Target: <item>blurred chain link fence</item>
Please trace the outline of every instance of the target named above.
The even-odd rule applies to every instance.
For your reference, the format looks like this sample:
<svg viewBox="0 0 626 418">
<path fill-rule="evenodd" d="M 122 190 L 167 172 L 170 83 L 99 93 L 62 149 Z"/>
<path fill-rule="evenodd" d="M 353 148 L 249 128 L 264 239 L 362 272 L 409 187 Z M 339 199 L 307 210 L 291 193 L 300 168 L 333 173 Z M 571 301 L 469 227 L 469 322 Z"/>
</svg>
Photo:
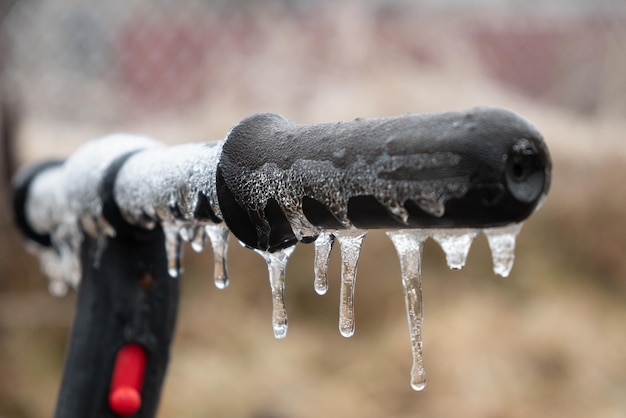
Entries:
<svg viewBox="0 0 626 418">
<path fill-rule="evenodd" d="M 529 4 L 523 8 L 525 17 L 517 18 L 515 10 L 528 2 L 500 2 L 514 8 L 508 19 L 498 20 L 503 7 L 496 2 L 483 0 L 464 3 L 450 0 L 443 2 L 373 1 L 352 3 L 367 9 L 368 13 L 347 12 L 336 3 L 319 0 L 266 0 L 262 2 L 184 0 L 87 2 L 83 0 L 15 0 L 4 22 L 9 45 L 8 82 L 17 88 L 24 111 L 29 114 L 63 120 L 115 124 L 118 120 L 183 111 L 209 98 L 213 90 L 233 88 L 234 94 L 253 95 L 284 89 L 305 100 L 319 74 L 349 58 L 357 61 L 355 65 L 345 65 L 346 79 L 372 68 L 391 59 L 414 62 L 416 78 L 426 64 L 437 64 L 443 49 L 458 44 L 469 45 L 476 60 L 491 79 L 525 96 L 586 113 L 594 113 L 616 108 L 626 112 L 626 19 L 621 1 L 605 0 L 592 3 L 583 1 L 549 2 L 554 6 Z M 446 4 L 449 20 L 458 21 L 458 12 L 470 13 L 475 17 L 450 32 L 440 10 L 432 11 L 433 4 Z M 337 38 L 341 31 L 354 26 L 358 19 L 365 19 L 364 29 L 351 33 L 359 38 L 348 44 Z M 363 58 L 358 52 L 367 48 L 377 51 Z M 270 44 L 289 44 L 282 51 Z M 260 13 L 261 5 L 272 12 Z M 427 13 L 419 8 L 430 5 Z M 411 3 L 414 11 L 405 13 Z M 442 46 L 441 39 L 452 38 Z"/>
<path fill-rule="evenodd" d="M 217 40 L 209 8 L 204 1 L 177 2 L 171 1 L 152 2 L 146 1 L 121 2 L 117 1 L 95 3 L 77 0 L 43 1 L 16 1 L 6 21 L 6 29 L 11 47 L 8 78 L 18 87 L 24 108 L 35 114 L 45 114 L 57 118 L 76 118 L 80 120 L 113 120 L 127 113 L 149 111 L 188 104 L 204 93 L 212 64 L 206 52 Z"/>
</svg>

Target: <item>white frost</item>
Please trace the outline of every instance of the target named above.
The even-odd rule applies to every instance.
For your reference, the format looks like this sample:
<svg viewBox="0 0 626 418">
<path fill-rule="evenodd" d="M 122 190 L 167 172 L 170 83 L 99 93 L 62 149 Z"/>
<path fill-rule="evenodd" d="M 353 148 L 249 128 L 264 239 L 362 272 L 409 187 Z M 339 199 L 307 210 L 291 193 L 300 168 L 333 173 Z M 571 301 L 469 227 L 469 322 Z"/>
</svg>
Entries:
<svg viewBox="0 0 626 418">
<path fill-rule="evenodd" d="M 131 152 L 161 145 L 152 139 L 141 136 L 125 134 L 115 134 L 89 142 L 78 149 L 64 164 L 65 188 L 70 211 L 75 220 L 80 222 L 85 231 L 97 238 L 102 234 L 113 235 L 114 231 L 102 217 L 102 203 L 99 191 L 99 187 L 104 176 L 111 163 L 119 157 Z"/>
<path fill-rule="evenodd" d="M 114 190 L 114 198 L 127 221 L 133 224 L 150 224 L 156 221 L 172 221 L 176 219 L 192 221 L 201 193 L 208 198 L 211 209 L 218 217 L 220 214 L 215 185 L 215 172 L 221 146 L 217 143 L 200 143 L 150 149 L 133 155 L 121 168 L 117 177 Z"/>
</svg>

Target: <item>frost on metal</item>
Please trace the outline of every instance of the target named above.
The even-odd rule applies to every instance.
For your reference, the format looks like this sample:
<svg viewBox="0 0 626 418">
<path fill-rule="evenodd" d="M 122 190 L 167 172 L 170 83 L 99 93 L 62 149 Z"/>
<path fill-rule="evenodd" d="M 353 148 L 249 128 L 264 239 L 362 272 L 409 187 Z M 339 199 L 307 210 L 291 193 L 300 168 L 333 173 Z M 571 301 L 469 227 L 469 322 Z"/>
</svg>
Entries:
<svg viewBox="0 0 626 418">
<path fill-rule="evenodd" d="M 243 167 L 238 175 L 226 179 L 236 195 L 241 196 L 243 205 L 251 210 L 262 214 L 269 199 L 276 199 L 285 214 L 298 240 L 317 236 L 321 230 L 311 224 L 302 212 L 303 196 L 314 199 L 327 207 L 344 228 L 351 228 L 352 224 L 348 217 L 348 201 L 355 196 L 373 196 L 382 204 L 401 222 L 406 224 L 409 214 L 403 203 L 409 200 L 414 200 L 423 211 L 437 217 L 443 215 L 447 200 L 465 195 L 469 186 L 469 178 L 460 178 L 442 180 L 438 179 L 411 181 L 402 181 L 385 179 L 385 173 L 392 172 L 397 166 L 434 167 L 443 168 L 458 164 L 459 157 L 452 153 L 443 153 L 439 155 L 381 156 L 371 163 L 358 159 L 346 167 L 338 168 L 330 161 L 298 160 L 287 169 L 282 169 L 273 163 L 267 163 L 257 170 L 249 170 Z"/>
<path fill-rule="evenodd" d="M 80 233 L 76 229 L 76 225 L 71 219 L 66 197 L 63 167 L 59 166 L 46 170 L 45 174 L 37 176 L 33 181 L 29 190 L 29 204 L 25 207 L 26 213 L 26 218 L 33 229 L 39 234 L 50 234 L 53 248 L 43 247 L 33 243 L 28 246 L 29 250 L 39 257 L 43 273 L 49 278 L 49 292 L 56 296 L 63 296 L 67 291 L 68 285 L 76 286 L 80 279 L 80 265 L 76 253 L 80 244 Z"/>
<path fill-rule="evenodd" d="M 226 262 L 229 225 L 243 244 L 253 248 L 267 262 L 272 301 L 272 325 L 276 339 L 286 337 L 288 322 L 284 297 L 286 266 L 297 241 L 315 242 L 314 289 L 320 296 L 328 291 L 328 261 L 335 242 L 339 243 L 342 267 L 340 284 L 339 331 L 346 338 L 355 334 L 354 302 L 358 260 L 368 228 L 380 228 L 382 224 L 361 222 L 348 210 L 353 198 L 372 198 L 383 208 L 386 225 L 400 261 L 413 360 L 410 385 L 417 391 L 426 387 L 421 334 L 423 322 L 421 263 L 424 242 L 431 237 L 441 246 L 450 269 L 462 269 L 475 238 L 481 231 L 487 238 L 492 254 L 494 273 L 506 277 L 512 269 L 516 239 L 524 219 L 546 195 L 549 184 L 550 160 L 540 136 L 532 129 L 506 112 L 479 110 L 475 113 L 415 117 L 410 127 L 422 129 L 420 136 L 394 134 L 399 119 L 381 119 L 371 122 L 298 126 L 277 115 L 261 115 L 247 120 L 251 130 L 233 128 L 225 141 L 166 147 L 147 137 L 118 134 L 94 141 L 80 148 L 65 164 L 45 171 L 31 183 L 25 217 L 36 232 L 51 235 L 52 248 L 35 247 L 45 272 L 50 278 L 50 292 L 59 295 L 79 283 L 81 270 L 79 254 L 84 234 L 90 234 L 103 245 L 117 233 L 103 215 L 102 186 L 106 176 L 114 201 L 126 223 L 148 229 L 163 228 L 169 273 L 174 278 L 180 276 L 182 245 L 187 240 L 195 251 L 202 251 L 208 239 L 214 252 L 214 284 L 221 289 L 227 286 Z M 489 219 L 496 211 L 489 212 L 507 190 L 522 209 L 505 218 Z M 324 207 L 332 221 L 315 223 L 305 213 L 306 198 Z M 466 135 L 475 134 L 478 117 L 487 118 L 485 134 L 492 140 L 477 150 Z M 280 226 L 277 246 L 270 246 L 271 221 Z M 473 217 L 468 222 L 466 201 L 458 202 L 471 194 Z M 317 141 L 315 150 L 302 138 L 292 141 L 299 133 Z M 413 218 L 408 201 L 417 207 L 424 218 Z M 482 176 L 477 190 L 474 167 L 483 168 Z M 268 204 L 276 203 L 280 214 L 267 214 Z M 505 125 L 506 136 L 492 127 Z M 520 139 L 519 134 L 526 132 L 533 140 Z M 367 136 L 369 148 L 364 146 L 360 134 Z M 424 149 L 413 144 L 429 143 Z M 390 146 L 400 137 L 400 145 Z M 456 147 L 460 137 L 463 147 Z"/>
<path fill-rule="evenodd" d="M 211 242 L 215 257 L 215 283 L 218 288 L 225 288 L 228 283 L 225 266 L 226 246 L 228 231 L 221 218 L 221 213 L 217 200 L 215 172 L 222 143 L 200 143 L 145 150 L 130 157 L 121 168 L 117 176 L 114 188 L 114 198 L 126 220 L 130 223 L 151 229 L 158 223 L 162 225 L 165 231 L 168 262 L 168 271 L 172 277 L 178 277 L 181 270 L 181 255 L 182 241 L 190 241 L 194 250 L 199 251 L 203 250 L 207 237 Z"/>
<path fill-rule="evenodd" d="M 136 154 L 130 157 L 121 168 L 118 174 L 114 190 L 114 198 L 128 222 L 148 227 L 153 227 L 155 222 L 192 221 L 220 221 L 220 213 L 216 198 L 215 173 L 219 152 L 219 143 L 210 144 L 202 143 L 150 149 Z M 200 204 L 206 205 L 202 214 L 198 209 Z"/>
<path fill-rule="evenodd" d="M 114 231 L 102 216 L 102 201 L 99 191 L 99 187 L 107 170 L 113 161 L 125 154 L 147 148 L 161 145 L 152 139 L 146 137 L 126 134 L 115 134 L 87 143 L 76 151 L 65 163 L 64 170 L 66 196 L 71 214 L 80 224 L 85 231 L 96 238 L 104 234 L 113 235 Z"/>
<path fill-rule="evenodd" d="M 56 295 L 64 295 L 68 286 L 77 287 L 81 276 L 80 249 L 84 232 L 98 238 L 115 233 L 102 216 L 102 203 L 99 191 L 99 186 L 110 164 L 117 158 L 127 153 L 144 148 L 158 145 L 158 143 L 146 137 L 123 134 L 116 134 L 92 141 L 79 148 L 63 165 L 47 170 L 35 178 L 29 190 L 28 203 L 26 207 L 26 216 L 30 225 L 39 233 L 49 234 L 52 242 L 52 248 L 46 248 L 33 244 L 32 249 L 39 255 L 43 270 L 50 279 L 50 291 Z"/>
</svg>

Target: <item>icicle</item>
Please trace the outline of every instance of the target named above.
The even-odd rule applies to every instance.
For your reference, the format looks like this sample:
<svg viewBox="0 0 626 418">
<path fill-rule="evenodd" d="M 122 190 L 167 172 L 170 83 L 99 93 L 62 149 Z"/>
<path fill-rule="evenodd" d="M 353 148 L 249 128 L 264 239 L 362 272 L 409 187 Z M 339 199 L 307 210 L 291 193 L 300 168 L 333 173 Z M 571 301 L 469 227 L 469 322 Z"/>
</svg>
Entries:
<svg viewBox="0 0 626 418">
<path fill-rule="evenodd" d="M 75 227 L 77 225 L 70 223 L 60 225 L 55 229 L 51 235 L 53 246 L 58 258 L 58 268 L 61 276 L 66 283 L 75 288 L 79 285 L 81 277 L 81 263 L 79 254 L 82 241 L 82 236 Z"/>
<path fill-rule="evenodd" d="M 433 239 L 438 242 L 445 253 L 448 266 L 452 269 L 460 269 L 464 267 L 471 244 L 478 233 L 478 230 L 468 229 L 439 229 L 430 233 Z"/>
<path fill-rule="evenodd" d="M 194 228 L 194 225 L 190 223 L 181 223 L 179 229 L 179 234 L 182 241 L 189 242 L 193 241 L 195 237 L 196 228 Z"/>
<path fill-rule="evenodd" d="M 81 268 L 79 256 L 67 243 L 57 246 L 57 251 L 59 252 L 60 260 L 64 278 L 67 283 L 76 289 L 80 283 L 81 275 Z"/>
<path fill-rule="evenodd" d="M 65 281 L 62 263 L 58 253 L 52 248 L 33 246 L 27 249 L 31 252 L 36 254 L 39 258 L 42 271 L 48 279 L 48 288 L 49 292 L 52 296 L 61 297 L 66 295 L 68 290 L 67 282 Z"/>
<path fill-rule="evenodd" d="M 502 227 L 485 229 L 483 231 L 487 238 L 492 254 L 494 273 L 504 277 L 508 276 L 512 268 L 514 260 L 515 254 L 514 254 L 516 238 L 520 231 L 523 224 L 519 223 Z"/>
<path fill-rule="evenodd" d="M 294 252 L 295 245 L 272 253 L 266 251 L 254 250 L 264 258 L 268 265 L 269 277 L 272 295 L 272 302 L 273 306 L 272 317 L 272 322 L 275 338 L 280 339 L 286 337 L 288 323 L 287 320 L 287 314 L 284 299 L 285 276 L 286 266 L 289 256 Z"/>
<path fill-rule="evenodd" d="M 229 230 L 223 222 L 219 224 L 205 226 L 203 234 L 207 234 L 210 239 L 214 258 L 214 282 L 216 287 L 220 289 L 226 288 L 229 284 L 227 275 L 226 264 L 228 242 Z"/>
<path fill-rule="evenodd" d="M 194 228 L 193 238 L 191 241 L 191 245 L 192 249 L 196 252 L 202 252 L 205 246 L 206 238 L 206 233 L 204 225 L 196 225 Z"/>
<path fill-rule="evenodd" d="M 400 261 L 408 322 L 410 334 L 413 362 L 411 372 L 411 386 L 415 391 L 423 390 L 426 385 L 426 377 L 423 365 L 421 332 L 423 323 L 423 312 L 421 278 L 421 260 L 424 242 L 428 236 L 425 232 L 418 230 L 400 230 L 387 232 L 394 244 Z"/>
<path fill-rule="evenodd" d="M 327 273 L 330 254 L 335 241 L 335 238 L 331 232 L 321 232 L 315 242 L 315 251 L 314 272 L 315 276 L 314 287 L 316 292 L 320 295 L 322 295 L 326 293 L 328 289 L 328 280 Z"/>
<path fill-rule="evenodd" d="M 355 328 L 354 307 L 354 291 L 356 279 L 357 264 L 361 249 L 362 243 L 366 233 L 365 230 L 353 229 L 355 230 L 344 230 L 336 232 L 335 235 L 340 244 L 342 260 L 341 277 L 339 331 L 345 337 L 351 337 L 354 333 Z"/>
<path fill-rule="evenodd" d="M 178 278 L 181 272 L 181 249 L 182 251 L 181 242 L 180 231 L 177 226 L 170 224 L 165 224 L 163 225 L 165 236 L 165 240 L 167 260 L 168 270 L 169 275 L 173 278 Z"/>
<path fill-rule="evenodd" d="M 48 285 L 48 290 L 51 295 L 57 297 L 62 297 L 66 295 L 68 290 L 68 287 L 64 280 L 54 279 L 50 278 Z"/>
</svg>

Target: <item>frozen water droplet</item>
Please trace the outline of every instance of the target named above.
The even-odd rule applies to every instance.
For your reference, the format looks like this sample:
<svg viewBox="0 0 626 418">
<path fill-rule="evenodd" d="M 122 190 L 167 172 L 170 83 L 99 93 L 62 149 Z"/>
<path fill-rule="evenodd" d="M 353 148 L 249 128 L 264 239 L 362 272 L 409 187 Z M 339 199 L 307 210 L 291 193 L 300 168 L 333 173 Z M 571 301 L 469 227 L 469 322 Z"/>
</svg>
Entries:
<svg viewBox="0 0 626 418">
<path fill-rule="evenodd" d="M 75 288 L 79 285 L 81 277 L 80 249 L 83 237 L 76 223 L 69 222 L 61 225 L 54 229 L 51 236 L 53 245 L 58 258 L 58 268 L 61 276 L 66 283 Z"/>
<path fill-rule="evenodd" d="M 520 231 L 523 224 L 519 223 L 501 227 L 484 229 L 483 232 L 486 236 L 492 253 L 494 272 L 503 277 L 507 277 L 511 271 L 514 261 L 515 253 L 514 255 L 516 238 Z"/>
<path fill-rule="evenodd" d="M 314 287 L 316 292 L 321 295 L 325 294 L 328 289 L 328 280 L 327 273 L 330 254 L 335 241 L 335 238 L 331 232 L 321 232 L 315 242 L 315 251 L 314 272 L 315 276 Z"/>
<path fill-rule="evenodd" d="M 423 390 L 426 385 L 426 377 L 423 364 L 421 331 L 423 323 L 423 314 L 421 272 L 421 261 L 424 241 L 429 237 L 426 232 L 419 230 L 400 230 L 387 232 L 395 247 L 400 261 L 407 316 L 410 334 L 413 362 L 411 372 L 411 387 L 415 390 Z"/>
<path fill-rule="evenodd" d="M 178 227 L 168 223 L 163 225 L 165 236 L 165 240 L 168 271 L 171 278 L 178 278 L 181 272 L 181 251 L 182 253 L 181 239 Z"/>
<path fill-rule="evenodd" d="M 224 223 L 205 226 L 206 233 L 210 239 L 214 257 L 214 282 L 216 287 L 220 289 L 226 288 L 229 284 L 227 274 L 226 265 L 227 253 L 229 230 Z"/>
<path fill-rule="evenodd" d="M 478 230 L 466 229 L 438 229 L 430 233 L 433 239 L 438 242 L 445 253 L 448 266 L 452 269 L 460 269 L 464 267 L 469 250 L 474 239 L 478 233 Z"/>
<path fill-rule="evenodd" d="M 366 234 L 365 230 L 354 229 L 338 231 L 334 234 L 340 243 L 342 261 L 341 276 L 339 329 L 341 334 L 345 337 L 351 337 L 354 333 L 355 329 L 354 306 L 354 293 L 356 278 L 357 265 L 363 240 Z"/>
<path fill-rule="evenodd" d="M 180 225 L 179 230 L 179 234 L 181 239 L 186 242 L 191 242 L 195 237 L 195 230 L 194 226 L 190 223 L 185 223 Z"/>
<path fill-rule="evenodd" d="M 196 252 L 202 252 L 205 246 L 206 239 L 207 233 L 206 235 L 205 227 L 201 226 L 196 226 L 195 229 L 193 238 L 191 241 L 191 245 L 192 249 Z"/>
<path fill-rule="evenodd" d="M 264 258 L 268 265 L 269 278 L 272 295 L 272 303 L 273 307 L 272 314 L 272 322 L 275 338 L 280 339 L 286 337 L 288 322 L 286 309 L 284 301 L 285 273 L 289 256 L 294 252 L 295 245 L 272 253 L 266 251 L 254 250 Z"/>
<path fill-rule="evenodd" d="M 27 244 L 27 248 L 30 252 L 35 254 L 39 258 L 42 271 L 48 279 L 48 289 L 50 294 L 57 297 L 62 297 L 67 293 L 68 285 L 64 277 L 63 266 L 59 255 L 55 249 L 46 247 L 41 247 L 37 245 L 33 245 Z"/>
<path fill-rule="evenodd" d="M 408 224 L 409 214 L 408 210 L 402 205 L 398 202 L 391 202 L 387 207 L 393 216 L 394 216 L 399 219 L 402 223 L 407 224 Z"/>
<path fill-rule="evenodd" d="M 50 279 L 49 282 L 48 287 L 49 293 L 53 296 L 58 297 L 62 297 L 66 295 L 68 290 L 68 287 L 66 283 L 62 280 L 54 279 Z"/>
</svg>

